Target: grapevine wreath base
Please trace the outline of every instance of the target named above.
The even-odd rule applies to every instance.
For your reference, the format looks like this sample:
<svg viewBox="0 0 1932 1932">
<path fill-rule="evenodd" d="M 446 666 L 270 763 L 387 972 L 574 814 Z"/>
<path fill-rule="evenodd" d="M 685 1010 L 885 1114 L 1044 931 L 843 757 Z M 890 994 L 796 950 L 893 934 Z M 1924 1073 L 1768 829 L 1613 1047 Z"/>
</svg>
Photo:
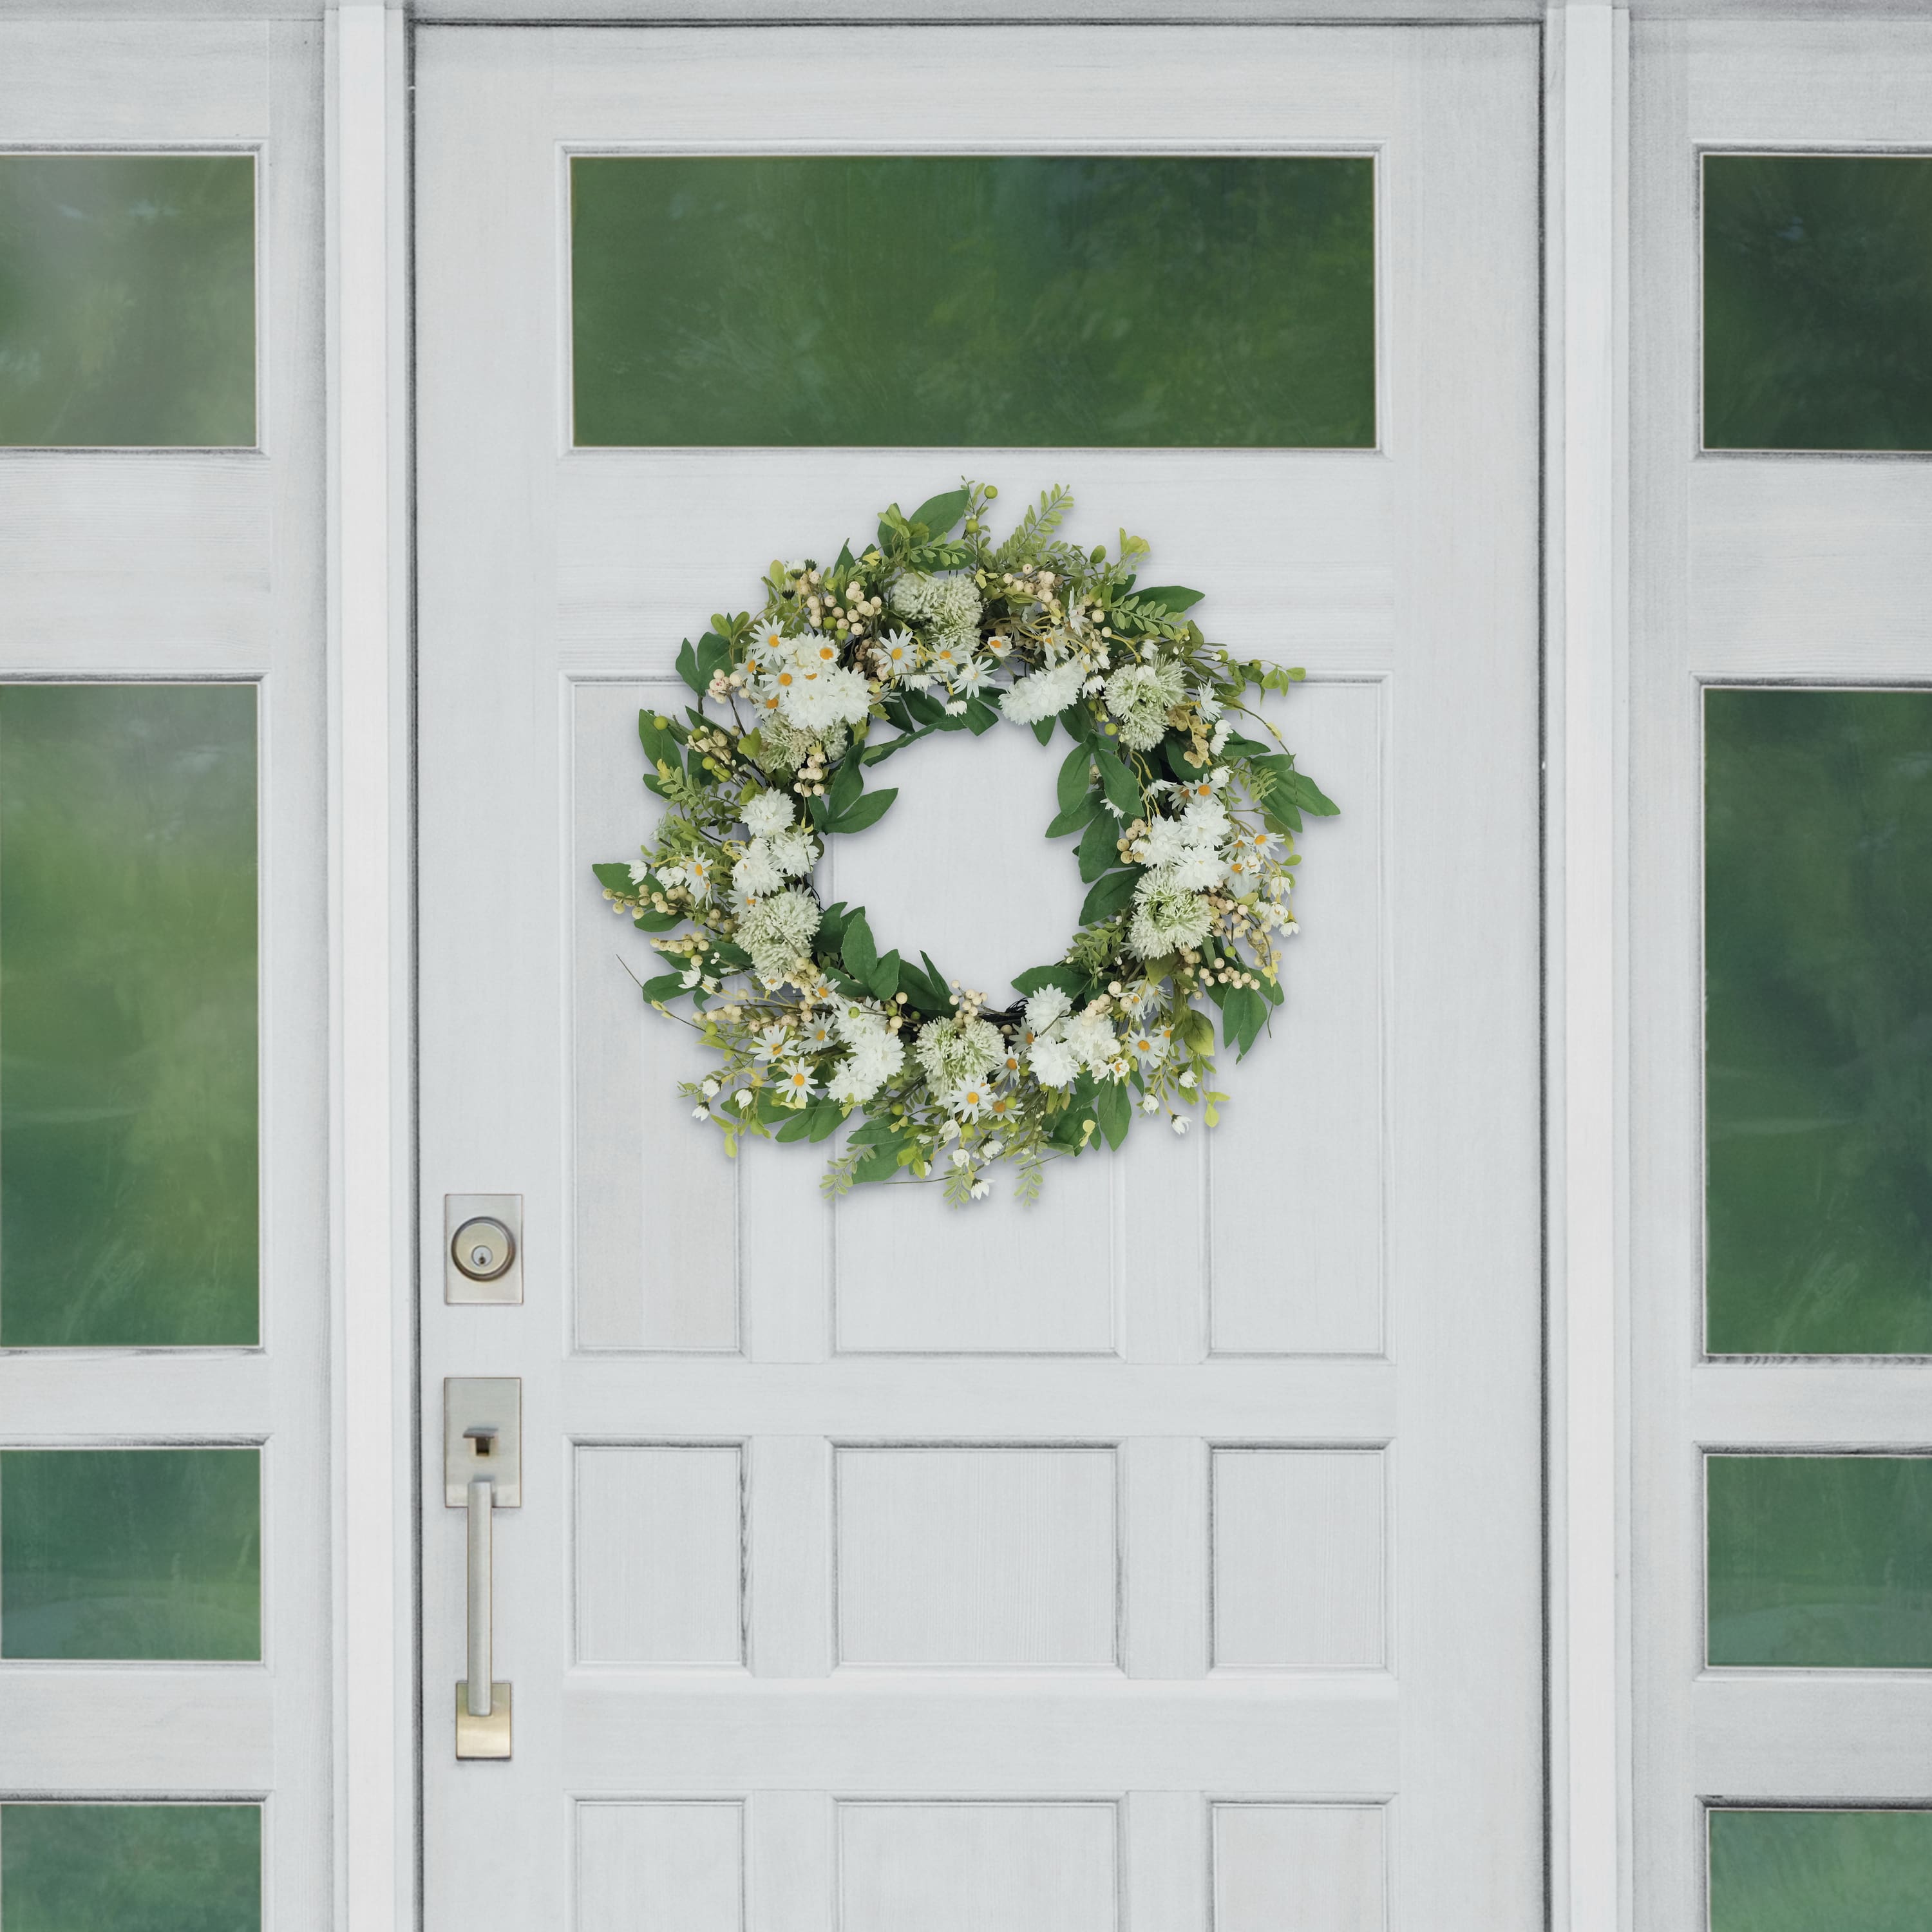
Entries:
<svg viewBox="0 0 1932 1932">
<path fill-rule="evenodd" d="M 680 1088 L 734 1154 L 743 1136 L 818 1142 L 852 1125 L 823 1185 L 939 1179 L 955 1204 L 986 1196 L 992 1163 L 1015 1162 L 1018 1196 L 1036 1198 L 1046 1161 L 1124 1142 L 1136 1114 L 1166 1117 L 1176 1134 L 1217 1120 L 1214 1035 L 1244 1056 L 1282 1001 L 1280 943 L 1298 928 L 1288 903 L 1303 815 L 1336 811 L 1244 699 L 1249 692 L 1286 692 L 1302 672 L 1232 658 L 1188 616 L 1200 592 L 1136 583 L 1149 545 L 1122 531 L 1117 554 L 1077 549 L 1058 535 L 1071 496 L 1049 490 L 1001 542 L 988 528 L 993 487 L 971 484 L 903 514 L 893 505 L 863 552 L 772 566 L 759 613 L 722 616 L 676 664 L 698 700 L 682 715 L 640 714 L 648 787 L 668 807 L 638 860 L 595 867 L 606 897 L 646 933 L 668 967 L 640 986 L 652 1006 L 693 1027 L 718 1064 Z M 1048 838 L 1071 838 L 1088 894 L 1063 956 L 1018 975 L 1010 1004 L 950 980 L 928 956 L 880 951 L 863 908 L 820 902 L 813 872 L 829 842 L 877 824 L 897 795 L 866 784 L 873 768 L 934 732 L 987 733 L 1003 722 L 1068 740 Z"/>
</svg>

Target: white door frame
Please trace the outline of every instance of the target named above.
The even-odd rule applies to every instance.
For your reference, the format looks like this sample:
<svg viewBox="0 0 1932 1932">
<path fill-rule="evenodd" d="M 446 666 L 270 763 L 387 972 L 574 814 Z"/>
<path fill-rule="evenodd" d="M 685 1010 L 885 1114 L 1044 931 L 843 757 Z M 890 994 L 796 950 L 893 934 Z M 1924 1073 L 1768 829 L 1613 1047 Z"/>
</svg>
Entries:
<svg viewBox="0 0 1932 1932">
<path fill-rule="evenodd" d="M 1546 32 L 1546 752 L 1550 1905 L 1558 1932 L 1612 1932 L 1629 1922 L 1622 1160 L 1624 974 L 1600 934 L 1620 932 L 1622 815 L 1618 810 L 1624 686 L 1627 436 L 1625 432 L 1624 135 L 1628 116 L 1628 11 L 1592 0 L 1547 10 L 1492 0 L 1404 5 L 1407 18 L 1541 20 Z M 417 1916 L 410 842 L 410 556 L 406 182 L 409 43 L 401 6 L 361 0 L 328 8 L 332 904 L 334 982 L 339 1732 L 337 1922 L 356 1932 L 401 1932 Z M 638 20 L 644 4 L 418 4 L 416 17 Z M 1278 0 L 1238 11 L 1274 20 L 1377 18 L 1372 0 Z M 1148 12 L 1227 17 L 1216 0 L 1173 0 Z M 707 11 L 723 26 L 770 10 L 728 0 Z M 787 16 L 802 22 L 854 6 L 794 6 Z M 929 20 L 970 17 L 970 4 L 925 10 Z M 907 4 L 870 9 L 880 18 L 918 17 Z"/>
</svg>

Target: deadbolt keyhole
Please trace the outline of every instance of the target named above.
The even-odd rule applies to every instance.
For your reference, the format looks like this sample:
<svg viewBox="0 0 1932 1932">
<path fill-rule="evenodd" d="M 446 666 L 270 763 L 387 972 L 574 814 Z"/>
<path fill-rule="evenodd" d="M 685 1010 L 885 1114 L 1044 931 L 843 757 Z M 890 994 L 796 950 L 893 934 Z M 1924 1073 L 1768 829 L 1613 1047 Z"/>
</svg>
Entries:
<svg viewBox="0 0 1932 1932">
<path fill-rule="evenodd" d="M 451 1254 L 458 1270 L 470 1280 L 484 1282 L 497 1279 L 508 1269 L 514 1253 L 514 1240 L 508 1228 L 494 1218 L 479 1216 L 466 1221 L 457 1231 L 452 1241 Z"/>
</svg>

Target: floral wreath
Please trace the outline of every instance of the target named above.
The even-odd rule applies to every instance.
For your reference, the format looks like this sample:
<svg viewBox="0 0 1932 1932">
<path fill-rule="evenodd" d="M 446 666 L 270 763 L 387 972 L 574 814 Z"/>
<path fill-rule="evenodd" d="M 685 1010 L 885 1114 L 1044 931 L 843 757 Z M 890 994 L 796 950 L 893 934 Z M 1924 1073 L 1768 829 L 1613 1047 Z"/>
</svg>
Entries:
<svg viewBox="0 0 1932 1932">
<path fill-rule="evenodd" d="M 904 514 L 892 505 L 862 554 L 772 565 L 760 614 L 713 615 L 709 633 L 680 650 L 676 670 L 699 699 L 680 719 L 646 710 L 638 718 L 650 789 L 668 806 L 639 860 L 593 868 L 614 910 L 628 913 L 673 968 L 640 983 L 649 1004 L 692 1026 L 720 1064 L 680 1088 L 734 1156 L 743 1136 L 820 1142 L 860 1115 L 822 1183 L 831 1195 L 860 1183 L 941 1178 L 956 1204 L 986 1195 L 990 1163 L 1014 1161 L 1019 1198 L 1037 1198 L 1045 1161 L 1124 1142 L 1137 1111 L 1186 1132 L 1197 1101 L 1209 1126 L 1218 1120 L 1210 1006 L 1220 1011 L 1223 1042 L 1244 1056 L 1282 1000 L 1277 942 L 1298 929 L 1287 903 L 1302 814 L 1336 812 L 1243 697 L 1287 689 L 1303 671 L 1234 659 L 1186 615 L 1202 593 L 1178 586 L 1137 588 L 1134 572 L 1150 546 L 1122 531 L 1117 556 L 1078 549 L 1057 535 L 1072 496 L 1050 489 L 1000 543 L 987 529 L 994 487 L 971 483 Z M 880 951 L 863 908 L 820 903 L 812 873 L 827 840 L 876 824 L 898 794 L 866 788 L 868 770 L 932 733 L 988 731 L 1004 719 L 1050 742 L 1057 724 L 1074 742 L 1060 768 L 1049 839 L 1073 836 L 1087 897 L 1063 958 L 1018 975 L 1009 1006 L 947 979 L 928 956 Z M 1255 719 L 1273 744 L 1238 731 L 1234 715 Z"/>
</svg>

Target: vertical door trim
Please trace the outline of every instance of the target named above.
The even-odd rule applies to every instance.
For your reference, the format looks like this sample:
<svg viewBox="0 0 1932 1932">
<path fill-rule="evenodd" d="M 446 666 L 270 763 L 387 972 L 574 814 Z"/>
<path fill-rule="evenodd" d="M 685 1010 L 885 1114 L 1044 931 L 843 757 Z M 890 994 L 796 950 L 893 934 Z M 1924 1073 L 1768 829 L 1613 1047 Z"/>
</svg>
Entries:
<svg viewBox="0 0 1932 1932">
<path fill-rule="evenodd" d="M 1549 446 L 1546 460 L 1548 1132 L 1549 1135 L 1551 1922 L 1565 1932 L 1616 1932 L 1630 1924 L 1628 1588 L 1625 1462 L 1624 1007 L 1622 774 L 1626 704 L 1628 433 L 1626 278 L 1628 13 L 1605 4 L 1552 6 L 1547 20 L 1546 311 Z"/>
<path fill-rule="evenodd" d="M 361 1932 L 391 1932 L 415 1922 L 412 1483 L 412 1241 L 407 821 L 408 610 L 405 179 L 406 20 L 400 10 L 355 0 L 327 14 L 329 470 L 330 893 L 333 944 L 332 1144 L 334 1246 L 337 1695 L 335 1924 Z"/>
</svg>

